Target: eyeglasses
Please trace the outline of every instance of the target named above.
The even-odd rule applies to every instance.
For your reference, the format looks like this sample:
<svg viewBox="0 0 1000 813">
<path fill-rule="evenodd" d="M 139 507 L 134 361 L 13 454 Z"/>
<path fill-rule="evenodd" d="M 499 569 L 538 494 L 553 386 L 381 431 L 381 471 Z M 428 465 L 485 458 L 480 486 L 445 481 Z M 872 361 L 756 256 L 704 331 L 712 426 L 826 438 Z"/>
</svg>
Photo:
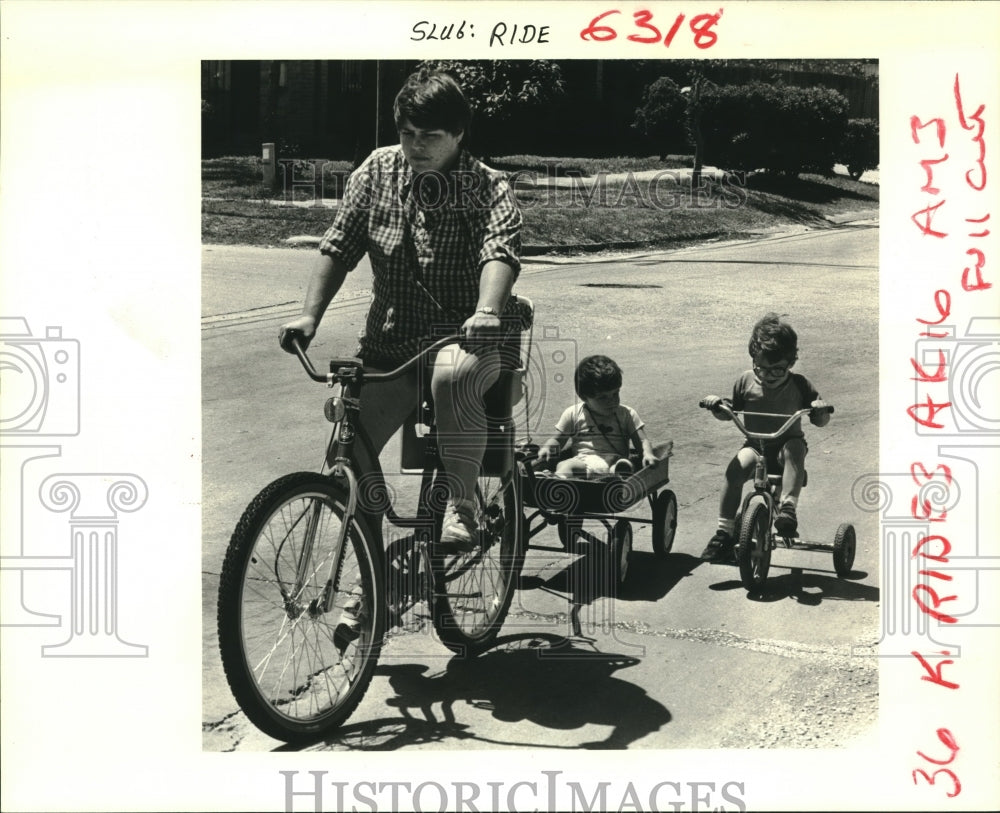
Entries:
<svg viewBox="0 0 1000 813">
<path fill-rule="evenodd" d="M 753 370 L 758 376 L 775 378 L 783 376 L 787 373 L 791 365 L 787 364 L 775 365 L 754 365 Z"/>
</svg>

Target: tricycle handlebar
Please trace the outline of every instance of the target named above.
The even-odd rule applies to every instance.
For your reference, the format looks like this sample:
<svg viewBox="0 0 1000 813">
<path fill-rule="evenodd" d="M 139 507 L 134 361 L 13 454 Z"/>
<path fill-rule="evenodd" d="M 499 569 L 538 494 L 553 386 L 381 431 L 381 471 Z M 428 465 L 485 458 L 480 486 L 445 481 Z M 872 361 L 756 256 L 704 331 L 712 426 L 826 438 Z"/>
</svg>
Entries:
<svg viewBox="0 0 1000 813">
<path fill-rule="evenodd" d="M 704 399 L 698 403 L 700 407 L 714 411 L 719 411 L 729 416 L 738 429 L 749 439 L 767 441 L 777 439 L 790 428 L 800 418 L 811 413 L 834 413 L 834 408 L 831 404 L 818 408 L 807 407 L 788 415 L 777 413 L 762 413 L 743 411 L 737 413 L 730 404 L 723 400 L 710 404 L 708 399 Z M 759 417 L 780 418 L 787 418 L 783 425 L 775 431 L 770 433 L 755 432 L 748 430 L 738 415 Z"/>
</svg>

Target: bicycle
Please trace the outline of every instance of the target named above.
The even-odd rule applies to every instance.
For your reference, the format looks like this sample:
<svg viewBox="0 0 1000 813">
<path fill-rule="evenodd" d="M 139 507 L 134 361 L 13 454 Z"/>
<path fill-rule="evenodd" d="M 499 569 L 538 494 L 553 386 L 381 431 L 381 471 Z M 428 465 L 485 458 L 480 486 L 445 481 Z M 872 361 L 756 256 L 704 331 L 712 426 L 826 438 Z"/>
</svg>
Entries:
<svg viewBox="0 0 1000 813">
<path fill-rule="evenodd" d="M 360 399 L 363 385 L 404 376 L 440 348 L 461 340 L 450 335 L 434 342 L 401 366 L 389 372 L 367 372 L 359 358 L 331 359 L 329 374 L 318 373 L 296 337 L 294 349 L 309 378 L 338 389 L 324 404 L 324 414 L 333 426 L 325 457 L 330 473 L 302 471 L 286 475 L 266 486 L 247 506 L 229 542 L 220 580 L 217 623 L 222 664 L 232 693 L 247 717 L 264 733 L 289 743 L 317 739 L 339 727 L 360 704 L 376 668 L 388 619 L 397 621 L 403 605 L 411 598 L 427 601 L 436 633 L 443 644 L 458 654 L 475 654 L 492 645 L 507 615 L 523 559 L 520 480 L 516 475 L 511 407 L 523 382 L 524 368 L 508 363 L 487 396 L 487 448 L 475 494 L 478 536 L 472 552 L 446 553 L 436 549 L 446 493 L 429 397 L 417 411 L 430 423 L 422 444 L 424 457 L 417 510 L 412 517 L 399 516 L 391 504 L 379 461 L 360 421 Z M 410 544 L 395 543 L 387 566 L 382 548 L 381 515 L 393 525 L 414 530 Z"/>
<path fill-rule="evenodd" d="M 803 417 L 813 411 L 812 407 L 800 409 L 789 415 L 778 415 L 767 413 L 737 412 L 724 400 L 714 406 L 729 416 L 736 427 L 748 440 L 759 444 L 752 490 L 745 495 L 736 518 L 737 537 L 734 552 L 743 586 L 748 590 L 760 588 L 767 579 L 773 550 L 779 545 L 787 549 L 814 551 L 832 551 L 835 573 L 842 579 L 852 572 L 856 551 L 856 536 L 854 527 L 849 523 L 840 523 L 831 546 L 823 543 L 802 541 L 797 537 L 779 535 L 773 526 L 781 493 L 782 475 L 768 472 L 764 448 L 764 442 L 777 439 Z M 751 432 L 740 419 L 739 415 L 762 417 L 786 417 L 784 424 L 772 433 Z M 701 408 L 711 409 L 709 399 L 704 399 L 698 403 Z M 833 414 L 834 408 L 828 405 L 820 410 Z"/>
</svg>

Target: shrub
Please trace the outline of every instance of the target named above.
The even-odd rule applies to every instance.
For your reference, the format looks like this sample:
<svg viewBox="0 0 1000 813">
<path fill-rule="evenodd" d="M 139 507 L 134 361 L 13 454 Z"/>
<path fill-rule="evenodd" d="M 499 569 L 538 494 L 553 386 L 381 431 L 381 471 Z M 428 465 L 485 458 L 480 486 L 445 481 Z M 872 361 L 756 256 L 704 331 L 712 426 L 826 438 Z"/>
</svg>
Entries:
<svg viewBox="0 0 1000 813">
<path fill-rule="evenodd" d="M 848 120 L 842 143 L 838 152 L 838 161 L 846 166 L 850 177 L 856 180 L 867 170 L 876 169 L 879 164 L 879 128 L 878 123 L 875 119 L 861 118 Z"/>
<path fill-rule="evenodd" d="M 801 172 L 830 173 L 836 160 L 847 124 L 848 100 L 839 92 L 823 87 L 804 88 L 754 82 L 744 85 L 722 86 L 706 85 L 702 92 L 700 106 L 702 135 L 704 139 L 704 162 L 729 170 L 744 171 L 763 170 L 795 175 Z"/>
<path fill-rule="evenodd" d="M 665 160 L 667 153 L 684 141 L 684 116 L 686 105 L 686 100 L 675 80 L 663 75 L 646 87 L 643 93 L 641 106 L 635 111 L 635 118 L 632 128 L 647 137 L 658 151 L 661 160 Z"/>
</svg>

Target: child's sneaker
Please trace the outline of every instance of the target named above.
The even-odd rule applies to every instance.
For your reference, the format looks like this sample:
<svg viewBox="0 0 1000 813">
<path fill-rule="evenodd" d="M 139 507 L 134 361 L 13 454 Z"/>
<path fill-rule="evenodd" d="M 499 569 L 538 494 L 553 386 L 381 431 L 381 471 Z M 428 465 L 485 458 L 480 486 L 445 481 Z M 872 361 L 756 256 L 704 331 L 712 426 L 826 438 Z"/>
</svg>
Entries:
<svg viewBox="0 0 1000 813">
<path fill-rule="evenodd" d="M 700 559 L 707 561 L 720 561 L 724 560 L 730 556 L 734 546 L 734 541 L 732 537 L 723 530 L 718 529 L 715 533 L 702 553 Z"/>
<path fill-rule="evenodd" d="M 449 500 L 445 508 L 440 539 L 437 548 L 440 553 L 464 553 L 471 552 L 474 548 L 475 535 L 477 531 L 475 521 L 470 504 L 465 503 L 460 507 Z"/>
<path fill-rule="evenodd" d="M 774 521 L 775 528 L 779 534 L 785 537 L 794 537 L 797 533 L 797 521 L 795 505 L 789 502 L 783 502 Z"/>
<path fill-rule="evenodd" d="M 635 471 L 630 461 L 624 458 L 621 458 L 615 462 L 611 470 L 614 475 L 626 477 L 630 475 Z"/>
</svg>

